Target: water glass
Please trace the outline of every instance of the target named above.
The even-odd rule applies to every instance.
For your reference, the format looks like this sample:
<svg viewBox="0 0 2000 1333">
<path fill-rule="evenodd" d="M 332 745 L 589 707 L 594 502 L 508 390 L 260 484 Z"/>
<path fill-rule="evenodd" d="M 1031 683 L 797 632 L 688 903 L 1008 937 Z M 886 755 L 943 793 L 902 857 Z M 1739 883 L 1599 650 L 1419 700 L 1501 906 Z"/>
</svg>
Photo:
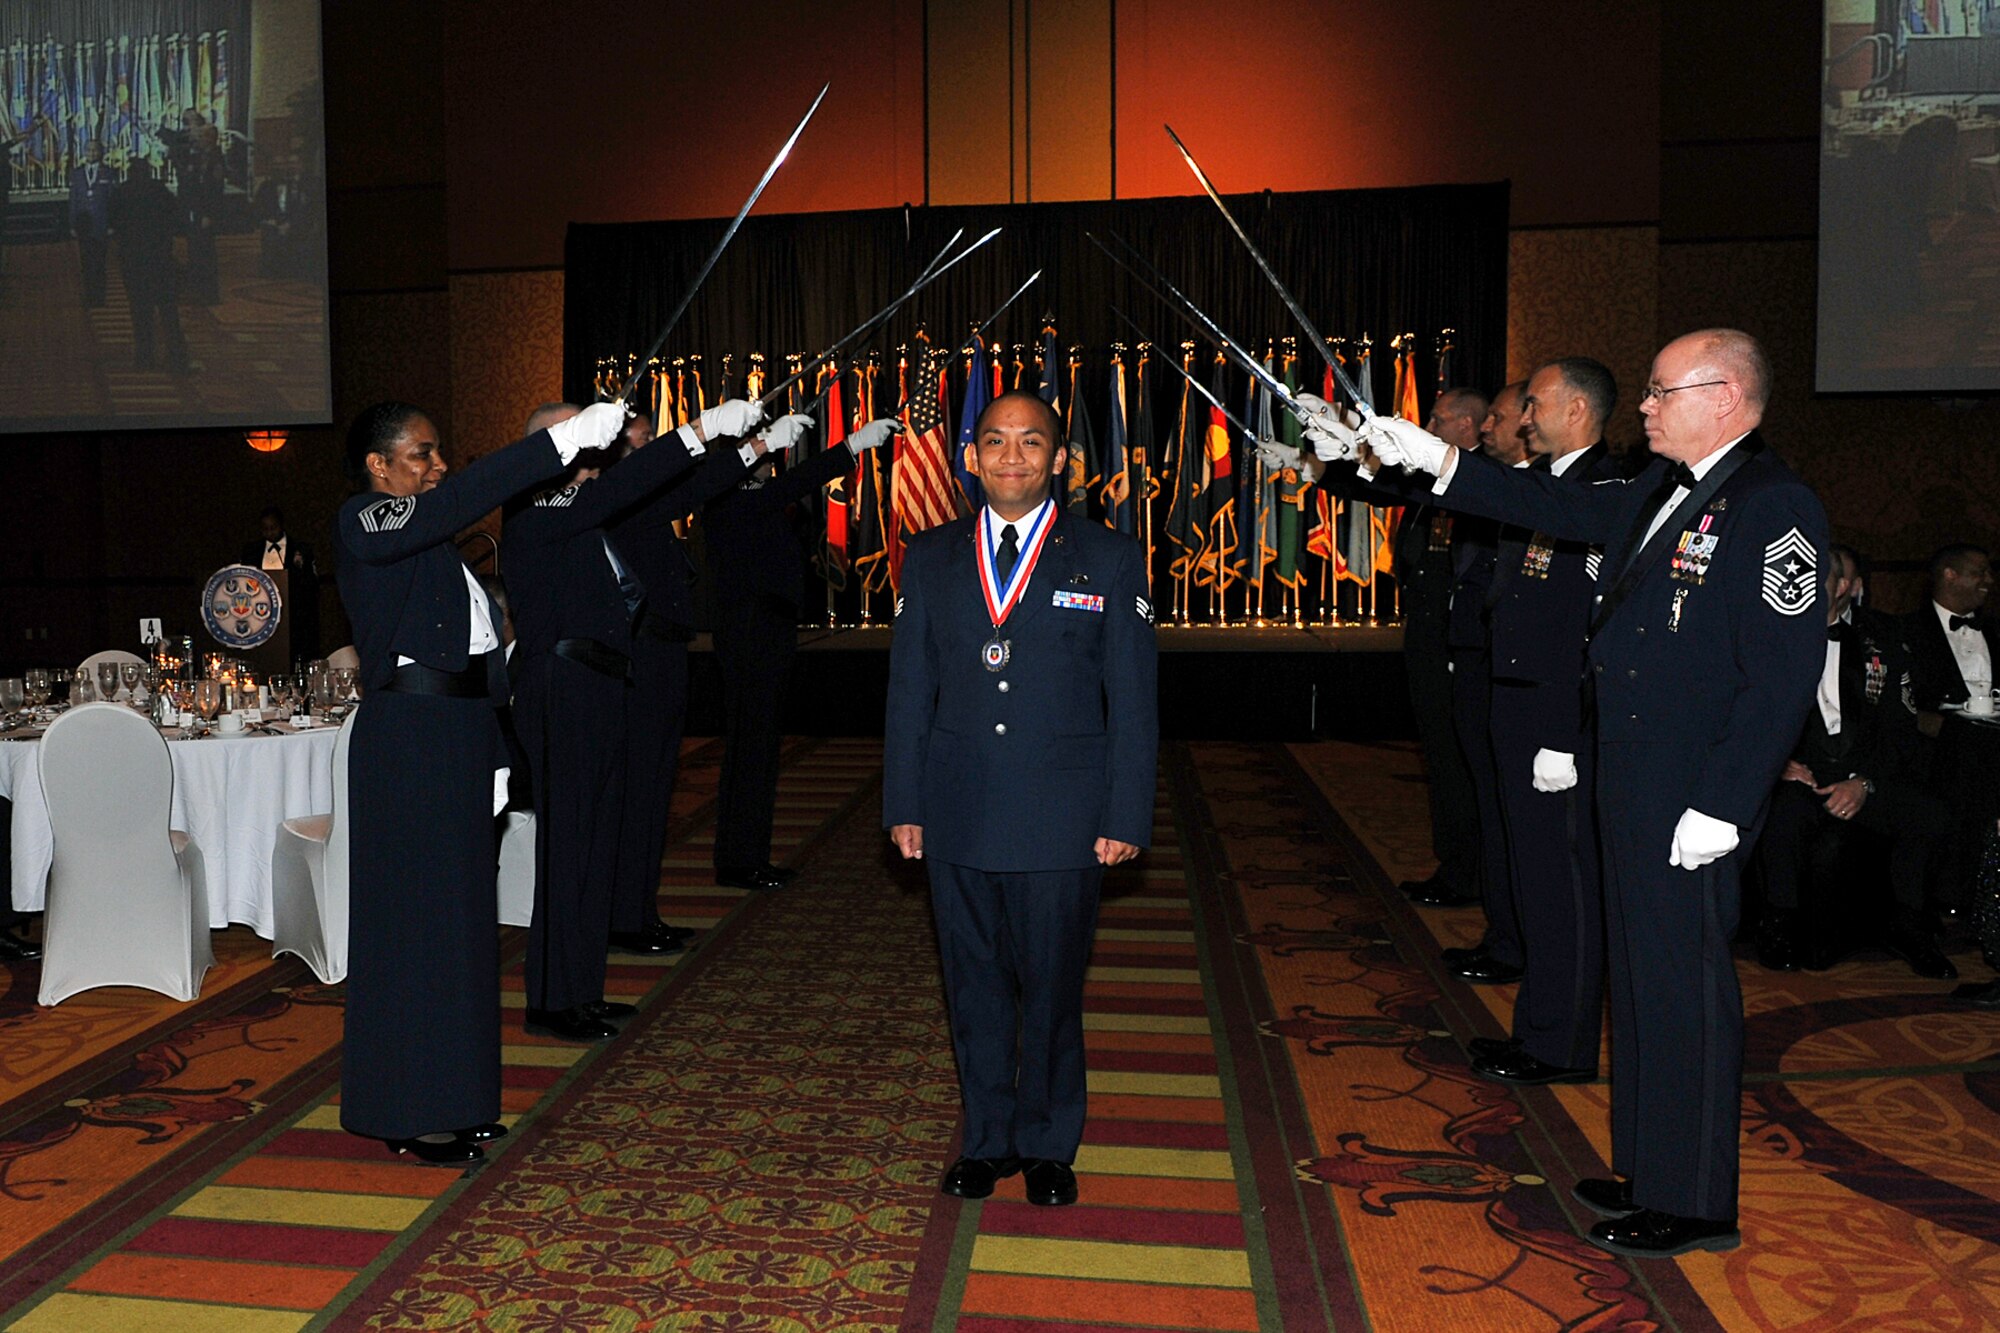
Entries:
<svg viewBox="0 0 2000 1333">
<path fill-rule="evenodd" d="M 120 677 L 128 698 L 136 697 L 138 688 L 143 678 L 144 664 L 137 662 L 120 663 Z"/>
<path fill-rule="evenodd" d="M 74 702 L 81 704 L 97 701 L 96 687 L 93 682 L 92 673 L 79 667 L 74 674 L 73 693 Z"/>
<path fill-rule="evenodd" d="M 114 661 L 106 661 L 96 664 L 96 679 L 98 697 L 106 701 L 113 701 L 118 693 L 120 676 L 120 664 Z"/>
<path fill-rule="evenodd" d="M 223 703 L 223 687 L 219 680 L 205 679 L 196 683 L 194 690 L 195 711 L 205 720 L 213 721 L 220 711 Z"/>
<path fill-rule="evenodd" d="M 51 679 L 48 669 L 28 669 L 24 677 L 24 691 L 27 701 L 31 706 L 40 707 L 48 702 L 51 689 Z"/>
<path fill-rule="evenodd" d="M 24 683 L 22 678 L 0 678 L 0 708 L 9 711 L 19 711 L 23 706 L 26 699 Z"/>
</svg>

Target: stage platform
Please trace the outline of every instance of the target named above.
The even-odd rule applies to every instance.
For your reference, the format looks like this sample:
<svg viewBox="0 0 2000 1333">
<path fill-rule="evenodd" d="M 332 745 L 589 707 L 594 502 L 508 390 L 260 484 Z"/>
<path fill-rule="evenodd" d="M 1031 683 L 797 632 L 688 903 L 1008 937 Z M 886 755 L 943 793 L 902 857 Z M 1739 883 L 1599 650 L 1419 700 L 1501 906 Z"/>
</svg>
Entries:
<svg viewBox="0 0 2000 1333">
<path fill-rule="evenodd" d="M 1400 626 L 1356 625 L 1324 627 L 1160 627 L 1159 689 L 1162 736 L 1171 739 L 1372 740 L 1414 736 L 1402 661 Z M 880 735 L 892 630 L 886 626 L 801 628 L 783 726 L 789 734 L 857 736 Z M 688 735 L 714 735 L 720 729 L 720 678 L 708 634 L 692 642 Z"/>
</svg>

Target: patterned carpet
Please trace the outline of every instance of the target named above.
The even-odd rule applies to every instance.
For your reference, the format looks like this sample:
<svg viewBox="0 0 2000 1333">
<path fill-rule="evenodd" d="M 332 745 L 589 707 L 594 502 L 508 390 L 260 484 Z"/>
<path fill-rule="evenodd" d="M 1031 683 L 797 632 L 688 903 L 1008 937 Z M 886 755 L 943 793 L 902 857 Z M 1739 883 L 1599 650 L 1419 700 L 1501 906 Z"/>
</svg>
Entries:
<svg viewBox="0 0 2000 1333">
<path fill-rule="evenodd" d="M 1389 886 L 1430 866 L 1417 761 L 1404 746 L 1200 744 L 1163 751 L 1157 847 L 1110 877 L 1085 999 L 1092 1104 L 1074 1209 L 1030 1208 L 1015 1178 L 985 1203 L 962 1204 L 934 1190 L 954 1147 L 956 1092 L 921 875 L 890 858 L 877 826 L 878 745 L 824 740 L 790 747 L 780 799 L 781 856 L 806 868 L 786 893 L 743 897 L 706 882 L 713 746 L 693 745 L 661 888 L 669 916 L 707 929 L 700 948 L 674 964 L 614 957 L 610 990 L 643 1008 L 606 1048 L 563 1047 L 507 1025 L 507 1106 L 516 1130 L 474 1174 L 410 1167 L 336 1131 L 338 993 L 228 933 L 225 961 L 194 1006 L 101 990 L 46 1012 L 33 1007 L 33 968 L 16 969 L 0 1002 L 0 1325 L 33 1330 L 535 1329 L 930 1330 L 1007 1333 L 1095 1330 L 1974 1329 L 2000 1324 L 2000 1018 L 1955 1010 L 1886 956 L 1786 977 L 1743 966 L 1749 1024 L 1742 1249 L 1666 1263 L 1624 1264 L 1581 1243 L 1569 1183 L 1603 1169 L 1606 1087 L 1513 1091 L 1471 1077 L 1462 1041 L 1504 1031 L 1511 989 L 1465 987 L 1436 970 L 1436 948 L 1472 935 L 1475 913 L 1413 910 Z"/>
</svg>

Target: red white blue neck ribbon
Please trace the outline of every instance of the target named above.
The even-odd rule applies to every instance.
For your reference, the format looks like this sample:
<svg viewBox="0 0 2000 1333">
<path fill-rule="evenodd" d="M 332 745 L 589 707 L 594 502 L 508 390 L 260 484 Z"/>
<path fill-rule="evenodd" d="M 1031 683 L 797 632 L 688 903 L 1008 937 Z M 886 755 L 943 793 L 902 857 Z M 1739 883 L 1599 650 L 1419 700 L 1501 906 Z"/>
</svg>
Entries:
<svg viewBox="0 0 2000 1333">
<path fill-rule="evenodd" d="M 989 616 L 996 629 L 1004 624 L 1022 596 L 1052 525 L 1055 506 L 1050 498 L 1033 514 L 1014 523 L 1018 534 L 1027 525 L 1015 566 L 1005 587 L 1000 587 L 995 572 L 1000 528 L 1006 524 L 989 506 L 981 510 L 981 540 L 977 543 L 980 580 Z"/>
</svg>

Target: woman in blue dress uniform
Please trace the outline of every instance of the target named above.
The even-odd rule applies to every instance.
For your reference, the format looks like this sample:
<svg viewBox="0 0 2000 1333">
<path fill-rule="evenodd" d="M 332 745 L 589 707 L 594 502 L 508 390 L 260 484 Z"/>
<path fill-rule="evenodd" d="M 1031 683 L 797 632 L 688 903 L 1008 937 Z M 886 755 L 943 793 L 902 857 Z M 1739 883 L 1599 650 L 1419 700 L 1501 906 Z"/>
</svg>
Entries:
<svg viewBox="0 0 2000 1333">
<path fill-rule="evenodd" d="M 621 404 L 603 404 L 509 446 L 448 480 L 435 426 L 417 407 L 386 402 L 363 411 L 350 428 L 346 464 L 363 491 L 342 504 L 335 528 L 335 576 L 353 628 L 366 704 L 355 721 L 350 750 L 350 950 L 341 1105 L 342 1126 L 430 1162 L 472 1162 L 484 1155 L 477 1143 L 500 1135 L 499 973 L 493 816 L 504 795 L 508 755 L 495 712 L 508 695 L 496 627 L 501 619 L 458 555 L 454 535 L 508 498 L 563 469 L 581 448 L 607 445 L 625 421 Z"/>
</svg>

